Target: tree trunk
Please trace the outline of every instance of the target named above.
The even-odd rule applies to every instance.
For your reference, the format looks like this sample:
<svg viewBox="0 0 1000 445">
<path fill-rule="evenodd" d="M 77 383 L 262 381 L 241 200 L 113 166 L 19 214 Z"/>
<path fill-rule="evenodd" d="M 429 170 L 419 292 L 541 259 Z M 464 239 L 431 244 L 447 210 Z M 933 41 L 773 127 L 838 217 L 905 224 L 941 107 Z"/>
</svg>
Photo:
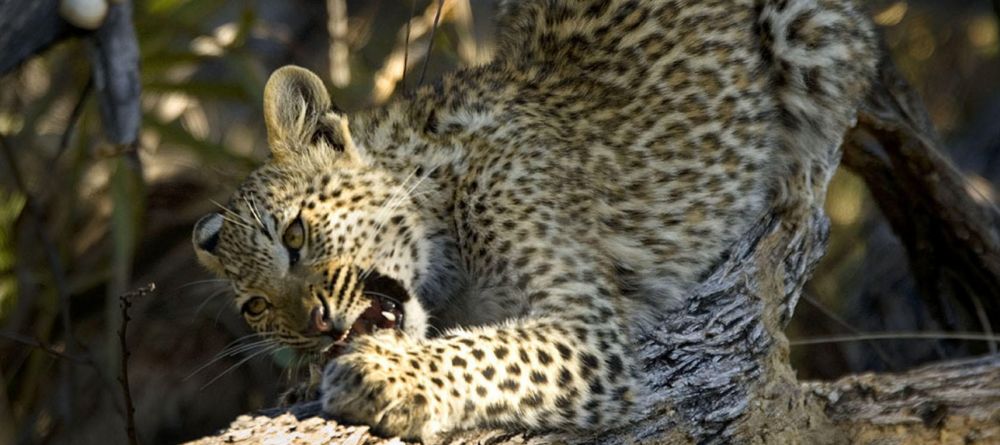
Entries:
<svg viewBox="0 0 1000 445">
<path fill-rule="evenodd" d="M 93 82 L 97 91 L 104 132 L 108 141 L 117 145 L 130 145 L 137 141 L 141 122 L 139 64 L 139 48 L 132 20 L 132 3 L 125 0 L 112 2 L 102 25 L 93 31 L 87 31 L 73 26 L 60 16 L 58 0 L 0 0 L 0 76 L 12 71 L 28 59 L 42 52 L 55 43 L 67 38 L 79 36 L 85 37 L 88 43 Z"/>
<path fill-rule="evenodd" d="M 1000 355 L 933 366 L 899 375 L 859 375 L 828 383 L 799 383 L 788 361 L 788 343 L 783 330 L 793 312 L 803 285 L 823 253 L 829 227 L 820 202 L 803 199 L 798 207 L 771 211 L 743 237 L 717 269 L 695 291 L 687 307 L 659 316 L 656 329 L 641 333 L 637 340 L 646 382 L 658 396 L 634 424 L 593 436 L 561 434 L 531 435 L 495 431 L 466 433 L 455 438 L 457 444 L 630 443 L 807 443 L 811 444 L 932 442 L 953 443 L 997 443 L 1000 439 Z M 968 219 L 982 216 L 982 209 L 971 204 L 959 180 L 938 181 L 948 162 L 936 149 L 922 109 L 913 112 L 914 101 L 897 102 L 913 95 L 886 58 L 880 69 L 881 80 L 870 93 L 859 123 L 846 140 L 852 157 L 859 153 L 858 137 L 874 134 L 890 153 L 905 153 L 909 163 L 883 163 L 879 184 L 896 187 L 931 186 L 935 193 L 925 197 L 905 195 L 908 199 L 933 199 L 916 213 L 925 218 L 937 214 L 931 230 L 916 234 L 962 234 L 957 239 L 947 235 L 952 249 L 971 247 L 972 252 L 952 253 L 958 258 L 984 262 L 979 268 L 969 269 L 987 290 L 999 278 L 992 259 L 999 255 L 992 224 Z M 320 417 L 318 404 L 309 403 L 255 417 L 241 416 L 224 432 L 196 443 L 258 443 L 280 437 L 302 443 L 370 444 L 399 442 L 369 435 L 366 427 L 346 427 Z M 828 178 L 837 164 L 832 160 L 817 177 Z M 825 196 L 825 182 L 810 194 L 803 189 L 803 196 Z M 885 194 L 885 200 L 899 199 L 899 195 Z M 910 174 L 915 165 L 921 169 L 919 175 Z M 934 242 L 939 249 L 949 244 Z"/>
</svg>

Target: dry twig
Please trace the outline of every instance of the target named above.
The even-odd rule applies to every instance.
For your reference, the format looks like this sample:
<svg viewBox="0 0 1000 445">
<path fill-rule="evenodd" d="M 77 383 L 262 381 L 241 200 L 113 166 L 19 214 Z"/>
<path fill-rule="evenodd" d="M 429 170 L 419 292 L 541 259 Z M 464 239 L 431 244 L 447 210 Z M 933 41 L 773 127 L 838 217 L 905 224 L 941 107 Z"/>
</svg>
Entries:
<svg viewBox="0 0 1000 445">
<path fill-rule="evenodd" d="M 93 89 L 93 78 L 89 76 L 75 103 L 65 129 L 61 138 L 59 147 L 54 158 L 57 161 L 67 149 L 77 122 L 82 114 L 86 101 Z"/>
<path fill-rule="evenodd" d="M 461 2 L 456 0 L 444 0 L 440 3 L 431 5 L 418 16 L 410 18 L 405 28 L 400 30 L 396 44 L 382 66 L 376 73 L 374 77 L 374 87 L 372 93 L 372 99 L 375 104 L 383 103 L 391 97 L 397 85 L 403 78 L 404 64 L 408 67 L 421 58 L 428 56 L 428 46 L 418 45 L 417 41 L 424 38 L 429 38 L 435 25 L 435 17 L 439 17 L 439 21 L 450 20 Z M 414 44 L 410 45 L 411 40 Z"/>
<path fill-rule="evenodd" d="M 418 87 L 422 85 L 424 81 L 429 63 L 430 57 L 432 53 L 435 39 L 440 23 L 441 14 L 443 8 L 444 0 L 439 0 L 437 10 L 435 14 L 430 36 L 428 40 L 426 54 L 420 77 L 418 81 Z"/>
<path fill-rule="evenodd" d="M 155 290 L 155 283 L 151 283 L 145 286 L 127 293 L 123 294 L 119 297 L 119 304 L 121 312 L 121 326 L 118 332 L 121 350 L 121 375 L 118 380 L 122 388 L 125 402 L 126 426 L 126 430 L 130 445 L 138 445 L 138 441 L 136 433 L 134 415 L 134 406 L 131 394 L 128 376 L 128 360 L 130 353 L 128 349 L 126 340 L 127 326 L 130 320 L 129 311 L 134 298 L 141 297 Z"/>
</svg>

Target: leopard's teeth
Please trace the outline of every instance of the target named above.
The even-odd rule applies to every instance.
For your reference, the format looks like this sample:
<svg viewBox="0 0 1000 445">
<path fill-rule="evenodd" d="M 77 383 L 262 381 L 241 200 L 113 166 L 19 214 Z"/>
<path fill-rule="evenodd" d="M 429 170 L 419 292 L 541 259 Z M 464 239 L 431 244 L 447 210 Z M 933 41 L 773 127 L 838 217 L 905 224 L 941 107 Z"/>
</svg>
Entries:
<svg viewBox="0 0 1000 445">
<path fill-rule="evenodd" d="M 396 320 L 396 316 L 392 313 L 387 311 L 383 311 L 381 314 L 383 317 L 389 321 L 395 322 Z"/>
</svg>

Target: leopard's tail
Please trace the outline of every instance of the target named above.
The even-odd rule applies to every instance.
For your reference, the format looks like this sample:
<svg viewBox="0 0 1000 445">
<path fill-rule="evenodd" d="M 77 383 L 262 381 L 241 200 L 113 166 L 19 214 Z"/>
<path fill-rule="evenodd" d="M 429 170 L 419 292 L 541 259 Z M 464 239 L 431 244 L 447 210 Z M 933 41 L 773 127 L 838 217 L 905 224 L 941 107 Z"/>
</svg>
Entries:
<svg viewBox="0 0 1000 445">
<path fill-rule="evenodd" d="M 794 195 L 810 194 L 817 187 L 822 191 L 839 160 L 839 147 L 846 131 L 854 122 L 858 106 L 876 71 L 878 51 L 871 22 L 856 6 L 852 0 L 756 0 L 757 22 L 761 40 L 763 58 L 773 82 L 780 115 L 780 142 L 795 179 L 782 185 L 781 200 Z M 787 190 L 806 186 L 811 190 Z"/>
</svg>

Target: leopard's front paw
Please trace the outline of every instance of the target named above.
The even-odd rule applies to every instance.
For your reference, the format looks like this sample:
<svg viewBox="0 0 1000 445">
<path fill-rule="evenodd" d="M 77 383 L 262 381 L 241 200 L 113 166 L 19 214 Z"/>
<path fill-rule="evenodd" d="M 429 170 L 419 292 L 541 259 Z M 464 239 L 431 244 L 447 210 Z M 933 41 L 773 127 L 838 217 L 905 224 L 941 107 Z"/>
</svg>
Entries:
<svg viewBox="0 0 1000 445">
<path fill-rule="evenodd" d="M 309 364 L 309 375 L 308 380 L 292 387 L 281 394 L 278 400 L 278 407 L 285 408 L 301 403 L 314 401 L 320 399 L 320 387 L 322 376 L 322 368 L 316 364 Z"/>
<path fill-rule="evenodd" d="M 420 358 L 412 357 L 405 345 L 410 340 L 397 332 L 387 332 L 355 339 L 348 351 L 330 362 L 325 370 L 322 383 L 322 401 L 324 411 L 341 420 L 369 425 L 380 434 L 414 440 L 432 440 L 438 433 L 440 421 L 444 415 L 433 395 L 428 392 L 429 388 L 420 369 L 415 369 L 414 363 L 420 364 Z"/>
<path fill-rule="evenodd" d="M 294 405 L 319 399 L 320 392 L 318 386 L 307 383 L 303 383 L 293 387 L 280 394 L 278 400 L 278 406 L 281 408 L 287 408 Z"/>
</svg>

